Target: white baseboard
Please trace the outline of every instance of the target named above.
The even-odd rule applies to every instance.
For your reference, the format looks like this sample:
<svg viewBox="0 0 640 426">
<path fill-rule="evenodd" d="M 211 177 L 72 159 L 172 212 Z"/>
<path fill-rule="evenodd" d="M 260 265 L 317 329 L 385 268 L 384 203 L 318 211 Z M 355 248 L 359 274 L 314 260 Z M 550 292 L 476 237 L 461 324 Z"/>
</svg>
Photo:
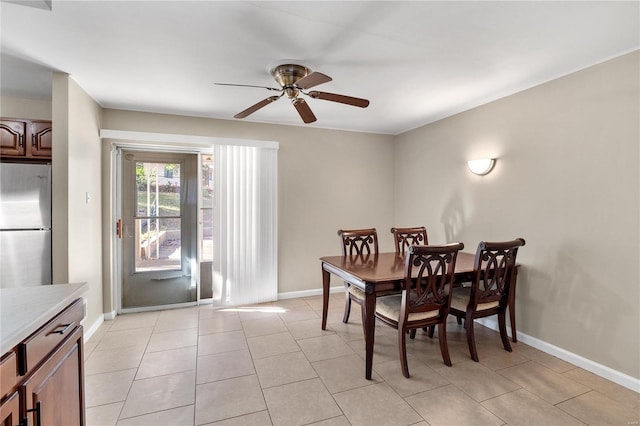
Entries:
<svg viewBox="0 0 640 426">
<path fill-rule="evenodd" d="M 518 331 L 517 336 L 519 341 L 570 363 L 636 392 L 640 393 L 640 379 L 628 375 L 613 369 L 556 346 Z M 309 290 L 281 293 L 278 294 L 278 300 L 304 297 L 308 297 L 322 295 L 322 289 Z M 489 318 L 475 320 L 479 323 L 498 332 L 498 322 Z M 344 286 L 330 287 L 330 293 L 340 293 L 345 291 Z M 507 326 L 508 334 L 511 335 L 511 329 Z"/>
<path fill-rule="evenodd" d="M 96 321 L 94 323 L 87 327 L 85 327 L 83 337 L 84 341 L 87 342 L 91 337 L 103 323 L 105 315 L 100 315 Z"/>
<path fill-rule="evenodd" d="M 114 309 L 113 311 L 106 313 L 104 313 L 104 320 L 109 321 L 114 320 L 116 316 L 116 312 Z"/>
<path fill-rule="evenodd" d="M 297 298 L 304 297 L 309 297 L 321 295 L 323 291 L 321 287 L 320 289 L 316 289 L 300 291 L 288 292 L 282 293 L 278 293 L 278 300 Z M 345 291 L 344 285 L 340 286 L 332 287 L 330 289 L 330 293 L 339 293 Z"/>
<path fill-rule="evenodd" d="M 518 331 L 516 336 L 519 341 L 584 369 L 636 392 L 640 393 L 640 379 L 628 375 L 603 365 L 561 348 Z M 487 318 L 475 320 L 479 323 L 491 329 L 498 331 L 498 321 Z M 507 327 L 508 334 L 511 335 L 511 328 Z"/>
</svg>

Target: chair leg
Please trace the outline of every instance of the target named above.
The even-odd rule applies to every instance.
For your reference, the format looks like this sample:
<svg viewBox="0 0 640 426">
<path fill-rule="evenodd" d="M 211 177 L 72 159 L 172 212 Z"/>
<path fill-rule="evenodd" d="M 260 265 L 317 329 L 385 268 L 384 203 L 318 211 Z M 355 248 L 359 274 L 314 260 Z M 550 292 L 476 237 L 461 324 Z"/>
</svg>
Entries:
<svg viewBox="0 0 640 426">
<path fill-rule="evenodd" d="M 446 337 L 446 323 L 439 323 L 438 326 L 439 339 L 440 347 L 444 363 L 448 366 L 452 366 L 452 364 L 449 353 L 448 348 Z M 431 329 L 435 328 L 435 326 L 431 326 Z"/>
<path fill-rule="evenodd" d="M 461 325 L 462 324 L 462 320 L 460 316 L 456 316 L 456 318 L 458 325 Z"/>
<path fill-rule="evenodd" d="M 349 316 L 350 316 L 351 305 L 351 301 L 350 294 L 346 288 L 346 294 L 345 309 L 343 319 L 343 323 L 348 323 Z"/>
<path fill-rule="evenodd" d="M 410 330 L 409 331 L 409 336 L 411 340 L 415 339 L 416 333 L 416 329 L 412 329 Z"/>
<path fill-rule="evenodd" d="M 509 352 L 512 352 L 512 350 L 507 333 L 506 328 L 506 314 L 504 310 L 502 312 L 498 314 L 499 327 L 501 339 L 505 350 Z"/>
<path fill-rule="evenodd" d="M 402 372 L 405 378 L 410 378 L 409 373 L 406 352 L 406 331 L 403 327 L 399 326 L 398 331 L 398 342 L 400 359 Z M 414 331 L 416 330 L 411 330 Z"/>
<path fill-rule="evenodd" d="M 427 332 L 428 330 L 428 336 L 431 338 L 433 338 L 434 333 L 435 329 L 435 325 L 431 325 L 433 326 L 429 326 Z"/>
<path fill-rule="evenodd" d="M 469 349 L 471 357 L 474 361 L 478 362 L 479 360 L 475 343 L 474 332 L 474 323 L 473 318 L 468 313 L 465 319 L 465 325 L 468 344 Z"/>
</svg>

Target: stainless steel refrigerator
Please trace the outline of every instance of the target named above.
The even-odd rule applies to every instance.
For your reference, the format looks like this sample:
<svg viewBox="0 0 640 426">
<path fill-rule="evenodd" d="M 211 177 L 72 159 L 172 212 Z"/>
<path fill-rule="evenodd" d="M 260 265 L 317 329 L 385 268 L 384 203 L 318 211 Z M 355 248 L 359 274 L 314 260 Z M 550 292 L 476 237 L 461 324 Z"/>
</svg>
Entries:
<svg viewBox="0 0 640 426">
<path fill-rule="evenodd" d="M 52 284 L 51 230 L 51 164 L 0 163 L 0 288 L 6 288 Z"/>
</svg>

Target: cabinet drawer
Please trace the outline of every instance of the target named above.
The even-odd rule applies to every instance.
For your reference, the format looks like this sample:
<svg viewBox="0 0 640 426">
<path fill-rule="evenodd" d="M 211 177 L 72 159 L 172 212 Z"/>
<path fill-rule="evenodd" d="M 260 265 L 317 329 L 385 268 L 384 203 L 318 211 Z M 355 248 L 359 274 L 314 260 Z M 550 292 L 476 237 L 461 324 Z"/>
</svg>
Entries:
<svg viewBox="0 0 640 426">
<path fill-rule="evenodd" d="M 64 310 L 18 346 L 21 361 L 19 367 L 20 374 L 23 375 L 35 367 L 71 333 L 78 327 L 84 316 L 84 308 L 82 299 L 78 299 Z"/>
<path fill-rule="evenodd" d="M 17 357 L 14 351 L 10 351 L 0 362 L 0 378 L 1 396 L 8 394 L 13 389 L 17 382 Z"/>
</svg>

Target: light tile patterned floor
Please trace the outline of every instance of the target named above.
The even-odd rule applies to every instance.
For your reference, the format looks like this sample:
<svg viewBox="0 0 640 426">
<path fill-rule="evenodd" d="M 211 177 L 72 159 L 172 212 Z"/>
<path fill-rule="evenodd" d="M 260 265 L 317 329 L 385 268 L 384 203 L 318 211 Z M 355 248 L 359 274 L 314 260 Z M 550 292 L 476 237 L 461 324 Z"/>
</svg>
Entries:
<svg viewBox="0 0 640 426">
<path fill-rule="evenodd" d="M 321 297 L 284 300 L 239 310 L 215 310 L 209 305 L 184 309 L 123 315 L 103 324 L 85 345 L 87 425 L 309 425 L 544 425 L 637 425 L 640 418 L 640 395 L 586 371 L 521 343 L 515 344 L 512 354 L 504 351 L 497 333 L 477 324 L 476 333 L 480 363 L 470 361 L 463 328 L 452 319 L 446 328 L 453 367 L 443 365 L 437 338 L 431 339 L 419 331 L 415 340 L 407 340 L 411 378 L 406 380 L 401 374 L 396 343 L 397 331 L 381 324 L 377 328 L 372 380 L 364 380 L 364 345 L 359 307 L 354 304 L 349 325 L 341 322 L 344 304 L 344 295 L 331 295 L 328 330 L 320 329 Z"/>
</svg>

